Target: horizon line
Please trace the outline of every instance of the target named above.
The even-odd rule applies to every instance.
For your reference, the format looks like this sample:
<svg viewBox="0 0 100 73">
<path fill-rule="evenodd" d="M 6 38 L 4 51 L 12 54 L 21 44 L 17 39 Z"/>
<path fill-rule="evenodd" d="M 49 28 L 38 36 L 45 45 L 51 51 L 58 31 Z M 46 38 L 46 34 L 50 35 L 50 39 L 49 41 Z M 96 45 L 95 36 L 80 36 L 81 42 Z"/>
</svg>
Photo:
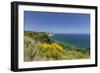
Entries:
<svg viewBox="0 0 100 73">
<path fill-rule="evenodd" d="M 58 33 L 58 32 L 55 34 L 91 34 L 89 33 L 60 33 L 62 32 Z M 45 31 L 29 31 L 23 30 L 26 32 L 47 32 Z M 51 33 L 56 33 L 54 32 L 48 32 Z"/>
</svg>

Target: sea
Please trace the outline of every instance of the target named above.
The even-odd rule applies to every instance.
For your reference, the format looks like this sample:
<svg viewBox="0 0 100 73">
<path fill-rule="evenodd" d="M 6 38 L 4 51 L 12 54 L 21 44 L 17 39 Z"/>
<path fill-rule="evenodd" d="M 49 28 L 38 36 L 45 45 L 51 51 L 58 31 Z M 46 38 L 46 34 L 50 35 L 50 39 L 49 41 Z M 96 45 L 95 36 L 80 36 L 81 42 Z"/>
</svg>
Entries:
<svg viewBox="0 0 100 73">
<path fill-rule="evenodd" d="M 54 40 L 68 44 L 76 48 L 90 48 L 90 34 L 55 34 L 49 37 L 53 39 L 54 39 Z"/>
</svg>

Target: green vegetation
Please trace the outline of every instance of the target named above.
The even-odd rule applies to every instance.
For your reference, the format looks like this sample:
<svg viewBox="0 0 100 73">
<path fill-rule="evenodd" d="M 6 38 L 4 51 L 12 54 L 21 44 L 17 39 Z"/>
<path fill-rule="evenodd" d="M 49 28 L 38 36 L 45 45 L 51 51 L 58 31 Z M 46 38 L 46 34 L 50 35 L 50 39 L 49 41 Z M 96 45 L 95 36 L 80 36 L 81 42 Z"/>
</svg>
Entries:
<svg viewBox="0 0 100 73">
<path fill-rule="evenodd" d="M 41 61 L 56 60 L 64 60 L 79 59 L 85 59 L 90 58 L 90 49 L 88 48 L 83 49 L 77 48 L 75 48 L 68 44 L 58 41 L 56 41 L 50 38 L 49 35 L 49 34 L 53 34 L 52 33 L 42 32 L 34 32 L 26 31 L 28 32 L 24 32 L 24 61 Z"/>
</svg>

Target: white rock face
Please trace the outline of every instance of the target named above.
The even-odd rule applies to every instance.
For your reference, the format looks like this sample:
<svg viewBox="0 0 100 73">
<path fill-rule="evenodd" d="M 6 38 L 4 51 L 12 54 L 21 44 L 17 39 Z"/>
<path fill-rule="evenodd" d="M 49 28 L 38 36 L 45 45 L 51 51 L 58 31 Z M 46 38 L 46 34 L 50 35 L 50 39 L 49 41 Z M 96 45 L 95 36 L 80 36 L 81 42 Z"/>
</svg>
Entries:
<svg viewBox="0 0 100 73">
<path fill-rule="evenodd" d="M 48 37 L 49 36 L 53 36 L 55 34 L 53 33 L 49 33 Z"/>
</svg>

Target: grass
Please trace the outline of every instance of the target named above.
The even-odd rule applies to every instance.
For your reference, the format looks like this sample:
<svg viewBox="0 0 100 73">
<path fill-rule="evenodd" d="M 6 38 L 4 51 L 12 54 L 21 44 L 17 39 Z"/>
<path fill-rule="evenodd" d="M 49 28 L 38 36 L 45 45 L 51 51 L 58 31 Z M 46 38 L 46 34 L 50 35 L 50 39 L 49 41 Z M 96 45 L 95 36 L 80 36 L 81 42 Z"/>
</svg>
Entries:
<svg viewBox="0 0 100 73">
<path fill-rule="evenodd" d="M 48 34 L 49 34 L 51 33 L 43 32 L 28 32 L 28 31 L 24 33 L 24 61 L 42 61 L 57 60 L 66 60 L 81 59 L 86 59 L 90 58 L 90 49 L 88 48 L 83 49 L 77 48 L 75 48 L 69 44 L 64 43 L 59 41 L 55 41 L 55 40 L 49 38 Z"/>
</svg>

